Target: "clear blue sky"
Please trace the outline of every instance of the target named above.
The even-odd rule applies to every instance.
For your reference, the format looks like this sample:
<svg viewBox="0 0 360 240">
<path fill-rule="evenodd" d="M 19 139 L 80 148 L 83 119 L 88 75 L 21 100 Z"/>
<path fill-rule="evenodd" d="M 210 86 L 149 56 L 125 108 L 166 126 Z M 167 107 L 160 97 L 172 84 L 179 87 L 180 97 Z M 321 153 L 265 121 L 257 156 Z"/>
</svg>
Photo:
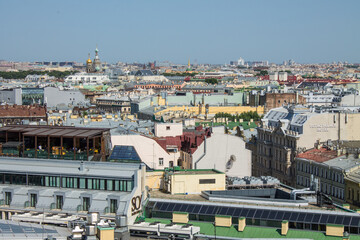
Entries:
<svg viewBox="0 0 360 240">
<path fill-rule="evenodd" d="M 94 49 L 98 43 L 101 60 L 109 62 L 140 62 L 168 60 L 177 63 L 187 63 L 188 58 L 199 63 L 225 63 L 242 57 L 246 60 L 268 60 L 272 62 L 280 63 L 284 60 L 292 59 L 301 63 L 310 63 L 339 61 L 360 62 L 360 0 L 244 0 L 180 0 L 141 0 L 105 0 L 101 1 L 81 0 L 0 0 L 0 59 L 16 61 L 85 61 L 89 52 L 94 56 Z"/>
</svg>

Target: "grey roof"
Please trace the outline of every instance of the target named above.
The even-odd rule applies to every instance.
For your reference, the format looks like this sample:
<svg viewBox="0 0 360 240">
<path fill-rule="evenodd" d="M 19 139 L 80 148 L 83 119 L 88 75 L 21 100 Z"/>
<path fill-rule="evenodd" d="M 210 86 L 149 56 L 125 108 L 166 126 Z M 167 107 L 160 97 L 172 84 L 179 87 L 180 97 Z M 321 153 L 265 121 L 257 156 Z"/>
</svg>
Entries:
<svg viewBox="0 0 360 240">
<path fill-rule="evenodd" d="M 248 141 L 252 136 L 253 134 L 256 138 L 257 134 L 257 129 L 253 128 L 252 129 L 248 129 L 243 131 L 244 136 Z"/>
<path fill-rule="evenodd" d="M 138 163 L 129 164 L 104 162 L 83 162 L 79 161 L 59 160 L 33 159 L 28 158 L 4 157 L 0 157 L 0 169 L 1 171 L 34 173 L 70 175 L 79 176 L 97 176 L 108 177 L 127 178 L 131 178 L 134 174 L 134 172 L 140 168 L 140 164 Z M 82 166 L 82 171 L 80 166 Z"/>
<path fill-rule="evenodd" d="M 71 233 L 68 228 L 63 228 L 46 225 L 43 225 L 31 223 L 26 223 L 14 221 L 6 220 L 0 220 L 0 238 L 3 239 L 43 239 L 50 235 L 57 239 L 66 239 Z"/>
<path fill-rule="evenodd" d="M 330 165 L 329 166 L 338 168 L 342 170 L 348 171 L 355 167 L 359 167 L 360 165 L 360 160 L 354 157 L 356 156 L 353 155 L 349 155 L 348 157 L 344 156 L 340 156 L 333 159 L 327 161 L 322 164 Z"/>
<path fill-rule="evenodd" d="M 150 70 L 139 70 L 135 72 L 134 75 L 137 76 L 152 76 L 155 74 Z"/>
</svg>

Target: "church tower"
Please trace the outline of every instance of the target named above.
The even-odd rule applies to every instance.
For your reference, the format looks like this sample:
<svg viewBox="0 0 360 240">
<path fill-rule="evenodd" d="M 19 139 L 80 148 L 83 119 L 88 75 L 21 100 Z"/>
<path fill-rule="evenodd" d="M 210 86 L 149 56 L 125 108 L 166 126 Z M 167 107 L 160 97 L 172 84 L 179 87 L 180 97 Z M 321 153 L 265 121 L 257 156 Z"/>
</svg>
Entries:
<svg viewBox="0 0 360 240">
<path fill-rule="evenodd" d="M 93 68 L 95 72 L 99 72 L 103 69 L 101 69 L 101 64 L 98 53 L 99 51 L 97 47 L 96 46 L 95 53 L 95 58 L 93 64 Z"/>
<path fill-rule="evenodd" d="M 86 72 L 89 73 L 93 72 L 93 67 L 92 60 L 90 58 L 90 54 L 89 52 L 88 59 L 86 62 Z"/>
</svg>

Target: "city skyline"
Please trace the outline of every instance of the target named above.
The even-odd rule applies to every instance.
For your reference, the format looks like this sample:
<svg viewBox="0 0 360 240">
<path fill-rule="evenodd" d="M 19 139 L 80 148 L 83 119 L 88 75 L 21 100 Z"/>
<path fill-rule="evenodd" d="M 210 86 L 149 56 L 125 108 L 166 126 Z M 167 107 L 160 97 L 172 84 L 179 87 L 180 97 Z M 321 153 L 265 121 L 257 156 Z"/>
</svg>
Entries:
<svg viewBox="0 0 360 240">
<path fill-rule="evenodd" d="M 358 55 L 360 34 L 355 28 L 360 19 L 356 12 L 360 5 L 358 1 L 339 2 L 335 1 L 253 1 L 229 1 L 220 3 L 215 1 L 184 1 L 180 3 L 163 1 L 149 2 L 145 1 L 127 2 L 108 1 L 104 3 L 97 1 L 65 1 L 59 2 L 37 1 L 20 1 L 0 1 L 0 12 L 4 19 L 0 24 L 4 34 L 0 41 L 0 59 L 12 61 L 72 61 L 85 62 L 90 51 L 92 58 L 94 49 L 98 44 L 101 60 L 108 62 L 135 62 L 166 61 L 185 64 L 189 58 L 200 63 L 223 64 L 241 57 L 248 61 L 265 60 L 276 63 L 291 59 L 299 63 L 328 63 L 342 61 L 353 63 L 360 63 Z"/>
</svg>

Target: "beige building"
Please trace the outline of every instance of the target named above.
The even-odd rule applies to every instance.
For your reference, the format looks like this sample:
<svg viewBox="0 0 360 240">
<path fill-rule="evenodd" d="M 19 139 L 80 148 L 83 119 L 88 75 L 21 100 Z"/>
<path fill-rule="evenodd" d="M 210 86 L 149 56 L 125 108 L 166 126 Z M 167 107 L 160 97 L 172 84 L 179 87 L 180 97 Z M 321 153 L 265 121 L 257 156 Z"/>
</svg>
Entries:
<svg viewBox="0 0 360 240">
<path fill-rule="evenodd" d="M 358 209 L 360 206 L 360 169 L 356 169 L 358 170 L 353 171 L 346 176 L 345 179 L 345 183 L 346 187 L 345 192 L 345 198 L 347 203 L 349 203 L 351 208 L 354 209 Z"/>
<path fill-rule="evenodd" d="M 312 178 L 318 182 L 319 191 L 331 197 L 335 202 L 344 203 L 346 199 L 345 184 L 344 178 L 353 171 L 359 169 L 360 164 L 360 160 L 356 155 L 350 154 L 344 154 L 345 151 L 341 150 L 334 150 L 333 147 L 319 145 L 318 147 L 299 154 L 295 159 L 296 169 L 296 187 L 299 188 L 310 187 Z"/>
<path fill-rule="evenodd" d="M 155 123 L 155 136 L 158 137 L 166 137 L 171 136 L 169 137 L 179 136 L 183 135 L 183 127 L 182 123 Z"/>
<path fill-rule="evenodd" d="M 276 177 L 282 182 L 289 185 L 295 186 L 296 181 L 295 174 L 294 160 L 297 153 L 313 147 L 316 140 L 317 141 L 323 142 L 329 139 L 334 140 L 344 140 L 351 141 L 360 139 L 360 113 L 348 112 L 343 109 L 332 109 L 332 112 L 328 112 L 316 111 L 312 108 L 308 108 L 301 106 L 292 106 L 290 107 L 283 107 L 270 110 L 262 120 L 262 124 L 258 129 L 258 134 L 256 144 L 256 154 L 253 154 L 252 165 L 252 175 L 257 176 L 270 175 Z"/>
<path fill-rule="evenodd" d="M 198 194 L 203 191 L 214 190 L 225 190 L 226 186 L 226 180 L 225 173 L 213 169 L 211 170 L 207 169 L 195 170 L 168 169 L 164 171 L 155 171 L 146 173 L 146 185 L 149 189 L 154 190 L 162 190 L 171 194 Z"/>
</svg>

